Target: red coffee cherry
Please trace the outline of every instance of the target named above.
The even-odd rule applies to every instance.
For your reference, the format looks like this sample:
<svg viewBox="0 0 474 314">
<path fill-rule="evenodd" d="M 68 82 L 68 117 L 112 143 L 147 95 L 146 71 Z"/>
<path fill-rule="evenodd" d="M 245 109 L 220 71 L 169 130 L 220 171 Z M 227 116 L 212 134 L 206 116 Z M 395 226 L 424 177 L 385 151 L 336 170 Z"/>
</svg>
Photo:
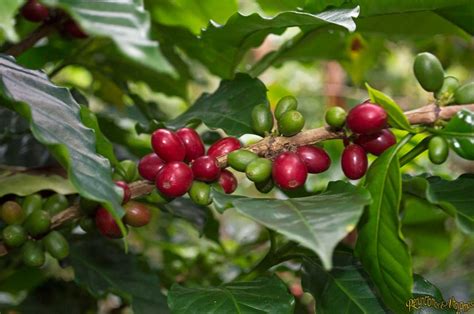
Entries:
<svg viewBox="0 0 474 314">
<path fill-rule="evenodd" d="M 185 161 L 190 162 L 194 160 L 199 157 L 204 155 L 205 151 L 204 145 L 198 133 L 194 129 L 190 128 L 180 128 L 175 134 L 180 138 L 183 143 L 185 147 L 186 154 L 185 155 Z"/>
<path fill-rule="evenodd" d="M 226 169 L 223 169 L 219 177 L 218 182 L 226 194 L 230 194 L 234 192 L 238 186 L 238 182 L 236 178 L 233 173 Z"/>
<path fill-rule="evenodd" d="M 207 155 L 212 157 L 217 158 L 220 156 L 225 155 L 233 151 L 238 149 L 242 146 L 241 145 L 238 139 L 233 137 L 227 137 L 219 140 L 212 145 L 210 147 L 208 150 Z"/>
<path fill-rule="evenodd" d="M 122 204 L 124 204 L 128 202 L 131 198 L 132 194 L 131 195 L 131 191 L 127 183 L 123 181 L 116 181 L 115 184 L 123 189 L 123 197 Z"/>
<path fill-rule="evenodd" d="M 318 147 L 307 145 L 309 146 L 304 146 L 298 147 L 296 153 L 305 164 L 309 173 L 320 173 L 326 171 L 330 167 L 331 161 L 329 156 L 324 149 Z"/>
<path fill-rule="evenodd" d="M 378 132 L 382 129 L 386 127 L 387 123 L 387 114 L 383 108 L 375 104 L 369 102 L 365 102 L 358 105 L 351 110 L 349 112 L 347 117 L 346 124 L 352 132 L 359 134 L 370 134 Z"/>
<path fill-rule="evenodd" d="M 152 135 L 151 141 L 154 152 L 165 162 L 176 161 L 183 161 L 185 156 L 186 152 L 185 146 L 181 140 L 176 134 L 169 130 L 165 129 L 157 129 Z"/>
<path fill-rule="evenodd" d="M 115 221 L 112 215 L 104 208 L 100 207 L 96 212 L 95 217 L 95 222 L 98 229 L 101 234 L 107 237 L 112 238 L 122 238 L 122 234 L 118 225 Z"/>
<path fill-rule="evenodd" d="M 40 3 L 36 0 L 29 0 L 23 7 L 21 11 L 22 16 L 26 19 L 32 22 L 41 22 L 45 20 L 49 17 L 49 9 L 45 6 Z"/>
<path fill-rule="evenodd" d="M 344 149 L 341 159 L 341 163 L 342 169 L 345 175 L 350 179 L 354 180 L 359 179 L 364 176 L 367 170 L 368 164 L 367 156 L 365 150 L 360 146 L 355 144 L 351 144 Z"/>
<path fill-rule="evenodd" d="M 169 197 L 178 197 L 184 195 L 190 188 L 192 184 L 193 178 L 193 174 L 191 168 L 183 162 L 174 161 L 167 164 L 161 169 L 156 178 L 156 187 L 164 196 Z"/>
<path fill-rule="evenodd" d="M 368 135 L 360 135 L 356 138 L 355 143 L 359 145 L 366 151 L 372 154 L 377 156 L 381 155 L 384 151 L 396 143 L 396 138 L 392 132 L 388 129 L 384 129 L 377 133 L 372 134 Z"/>
<path fill-rule="evenodd" d="M 88 36 L 76 22 L 70 19 L 66 21 L 63 26 L 64 31 L 70 36 L 74 38 L 80 39 L 84 39 L 88 37 Z"/>
<path fill-rule="evenodd" d="M 151 218 L 151 213 L 148 207 L 142 203 L 131 201 L 124 206 L 125 211 L 125 215 L 123 219 L 124 223 L 130 226 L 136 227 L 140 227 L 146 225 L 150 222 Z"/>
<path fill-rule="evenodd" d="M 156 176 L 160 170 L 165 164 L 165 163 L 159 156 L 154 153 L 151 153 L 146 155 L 139 161 L 138 166 L 138 170 L 141 176 L 145 179 L 151 181 L 155 181 L 156 177 Z"/>
<path fill-rule="evenodd" d="M 280 188 L 287 189 L 293 189 L 297 188 L 301 186 L 305 183 L 307 176 L 308 171 L 305 164 L 297 154 L 292 152 L 285 152 L 281 154 L 274 160 L 272 168 L 272 176 L 275 182 Z"/>
<path fill-rule="evenodd" d="M 221 172 L 221 170 L 219 166 L 216 158 L 209 156 L 202 156 L 193 161 L 191 168 L 195 179 L 201 181 L 208 182 L 212 182 L 218 179 Z"/>
</svg>

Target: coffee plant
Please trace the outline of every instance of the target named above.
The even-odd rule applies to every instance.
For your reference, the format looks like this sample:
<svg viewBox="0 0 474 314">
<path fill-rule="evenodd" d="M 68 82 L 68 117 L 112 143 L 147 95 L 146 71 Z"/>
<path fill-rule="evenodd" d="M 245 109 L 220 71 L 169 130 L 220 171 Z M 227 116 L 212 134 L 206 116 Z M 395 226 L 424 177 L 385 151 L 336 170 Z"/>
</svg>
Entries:
<svg viewBox="0 0 474 314">
<path fill-rule="evenodd" d="M 474 308 L 474 75 L 474 2 L 467 0 L 337 1 L 133 0 L 1 0 L 0 11 L 0 313 L 274 313 L 464 313 Z"/>
</svg>

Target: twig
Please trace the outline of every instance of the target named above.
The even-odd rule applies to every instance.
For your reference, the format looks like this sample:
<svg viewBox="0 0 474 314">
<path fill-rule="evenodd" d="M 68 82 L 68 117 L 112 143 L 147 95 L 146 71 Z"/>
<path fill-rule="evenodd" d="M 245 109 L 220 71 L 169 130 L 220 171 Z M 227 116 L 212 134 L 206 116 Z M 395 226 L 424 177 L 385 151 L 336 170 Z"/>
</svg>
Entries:
<svg viewBox="0 0 474 314">
<path fill-rule="evenodd" d="M 314 144 L 326 140 L 344 138 L 344 132 L 331 130 L 330 128 L 324 127 L 304 131 L 292 137 L 277 137 L 269 136 L 250 146 L 246 149 L 268 158 L 272 158 L 277 155 L 282 151 L 295 149 L 299 146 Z M 421 107 L 415 110 L 405 112 L 406 117 L 411 124 L 423 124 L 430 125 L 434 123 L 439 119 L 448 120 L 452 117 L 459 111 L 463 109 L 474 111 L 474 104 L 459 105 L 455 105 L 447 107 L 438 107 L 430 103 L 429 105 Z M 52 228 L 56 228 L 68 221 L 79 218 L 81 214 L 79 206 L 76 204 L 55 215 L 52 219 Z M 130 184 L 133 199 L 149 194 L 155 187 L 154 183 L 147 181 L 137 181 Z M 217 159 L 221 167 L 227 166 L 227 156 L 222 156 Z M 0 241 L 0 256 L 6 255 L 8 252 L 7 248 Z"/>
<path fill-rule="evenodd" d="M 48 36 L 53 33 L 58 29 L 56 27 L 60 21 L 56 21 L 52 23 L 45 23 L 41 25 L 20 42 L 14 45 L 7 49 L 4 53 L 12 56 L 17 57 L 35 45 L 41 39 Z"/>
</svg>

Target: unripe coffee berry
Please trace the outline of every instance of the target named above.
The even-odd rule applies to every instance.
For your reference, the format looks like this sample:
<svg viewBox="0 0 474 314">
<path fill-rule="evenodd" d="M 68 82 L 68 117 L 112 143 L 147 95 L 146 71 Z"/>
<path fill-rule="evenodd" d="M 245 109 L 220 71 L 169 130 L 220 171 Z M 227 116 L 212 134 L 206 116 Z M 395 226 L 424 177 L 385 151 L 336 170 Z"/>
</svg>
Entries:
<svg viewBox="0 0 474 314">
<path fill-rule="evenodd" d="M 123 190 L 123 195 L 122 204 L 124 204 L 128 202 L 131 198 L 132 194 L 130 189 L 127 183 L 123 181 L 118 181 L 114 183 Z"/>
<path fill-rule="evenodd" d="M 435 92 L 441 88 L 443 83 L 444 75 L 444 71 L 441 62 L 432 54 L 427 52 L 423 52 L 418 54 L 415 58 L 413 67 L 415 75 L 421 86 L 427 91 Z"/>
<path fill-rule="evenodd" d="M 341 163 L 342 169 L 345 175 L 350 179 L 354 180 L 359 179 L 364 176 L 367 170 L 368 164 L 367 156 L 365 150 L 360 146 L 355 144 L 351 144 L 346 147 L 343 152 L 341 159 Z"/>
<path fill-rule="evenodd" d="M 264 136 L 272 131 L 273 126 L 274 122 L 272 113 L 268 105 L 269 104 L 259 104 L 253 108 L 251 115 L 251 122 L 252 128 L 256 134 Z"/>
<path fill-rule="evenodd" d="M 221 170 L 215 157 L 207 156 L 202 156 L 193 161 L 191 168 L 193 173 L 194 179 L 201 181 L 208 182 L 212 182 L 218 179 L 220 174 Z"/>
<path fill-rule="evenodd" d="M 194 181 L 189 191 L 189 195 L 192 201 L 198 205 L 205 206 L 206 206 L 212 203 L 211 192 L 210 186 L 207 184 L 203 182 L 198 181 Z"/>
<path fill-rule="evenodd" d="M 231 137 L 227 137 L 219 140 L 212 145 L 210 147 L 208 150 L 207 155 L 213 157 L 217 159 L 219 157 L 223 155 L 229 154 L 231 152 L 240 148 L 241 148 L 241 144 L 239 140 L 237 138 Z"/>
<path fill-rule="evenodd" d="M 41 22 L 45 20 L 49 17 L 49 9 L 45 6 L 40 3 L 36 0 L 28 0 L 28 1 L 23 7 L 21 11 L 22 16 L 26 19 L 32 22 Z"/>
<path fill-rule="evenodd" d="M 272 172 L 272 162 L 269 160 L 265 158 L 258 158 L 249 163 L 249 164 L 246 169 L 246 175 L 248 179 L 254 182 L 263 182 L 267 181 L 270 177 Z"/>
<path fill-rule="evenodd" d="M 76 22 L 70 19 L 64 23 L 63 28 L 66 33 L 73 38 L 82 39 L 84 39 L 88 37 L 88 36 Z"/>
<path fill-rule="evenodd" d="M 193 180 L 193 173 L 190 167 L 183 162 L 174 161 L 167 164 L 161 169 L 156 178 L 156 187 L 164 196 L 169 197 L 179 197 L 185 194 L 190 188 L 192 184 Z"/>
<path fill-rule="evenodd" d="M 51 218 L 49 213 L 45 211 L 41 210 L 35 210 L 28 216 L 25 222 L 25 227 L 28 233 L 32 236 L 37 236 L 42 234 L 48 231 L 51 223 Z"/>
<path fill-rule="evenodd" d="M 295 110 L 291 110 L 282 114 L 278 120 L 278 129 L 281 134 L 285 136 L 292 136 L 298 133 L 303 129 L 305 122 L 303 115 L 299 112 Z"/>
<path fill-rule="evenodd" d="M 45 262 L 45 254 L 44 250 L 39 242 L 30 240 L 25 243 L 22 248 L 22 260 L 25 265 L 31 267 L 41 267 Z"/>
<path fill-rule="evenodd" d="M 443 163 L 447 160 L 449 153 L 449 146 L 447 142 L 444 138 L 439 136 L 434 136 L 430 141 L 428 145 L 428 152 L 429 158 L 431 162 L 438 165 Z"/>
<path fill-rule="evenodd" d="M 149 208 L 145 205 L 141 203 L 132 201 L 124 205 L 125 213 L 123 220 L 127 225 L 134 227 L 141 227 L 146 225 L 150 222 L 151 218 L 151 213 Z"/>
<path fill-rule="evenodd" d="M 138 175 L 137 166 L 135 162 L 131 160 L 124 160 L 119 163 L 115 169 L 115 174 L 119 175 L 121 178 L 116 181 L 119 181 L 132 182 L 138 179 Z"/>
<path fill-rule="evenodd" d="M 356 106 L 349 112 L 346 120 L 346 124 L 352 132 L 359 134 L 372 134 L 378 132 L 387 126 L 387 114 L 383 108 L 375 104 L 369 102 L 365 102 Z"/>
<path fill-rule="evenodd" d="M 296 98 L 290 95 L 281 98 L 278 102 L 275 108 L 274 114 L 276 119 L 278 120 L 285 112 L 292 110 L 296 110 L 298 106 L 298 104 Z"/>
<path fill-rule="evenodd" d="M 274 181 L 280 188 L 285 189 L 293 189 L 297 188 L 301 186 L 305 183 L 307 176 L 308 172 L 306 166 L 296 153 L 290 152 L 285 152 L 281 154 L 274 160 L 272 170 L 272 176 Z"/>
<path fill-rule="evenodd" d="M 381 155 L 384 151 L 396 143 L 396 138 L 392 132 L 388 129 L 384 129 L 377 133 L 365 135 L 360 135 L 355 139 L 355 143 L 361 146 L 365 151 L 377 156 Z"/>
<path fill-rule="evenodd" d="M 2 220 L 7 224 L 21 224 L 24 220 L 26 217 L 25 212 L 21 206 L 16 202 L 12 201 L 7 201 L 2 205 L 0 214 Z"/>
<path fill-rule="evenodd" d="M 69 207 L 69 203 L 65 195 L 59 194 L 53 194 L 53 195 L 49 197 L 46 201 L 43 206 L 43 209 L 48 212 L 51 216 L 53 216 L 64 210 Z"/>
<path fill-rule="evenodd" d="M 69 255 L 69 244 L 65 238 L 60 232 L 56 231 L 52 231 L 43 238 L 43 243 L 46 249 L 50 255 L 59 260 L 63 260 L 65 258 Z"/>
<path fill-rule="evenodd" d="M 309 173 L 320 173 L 326 171 L 330 167 L 331 161 L 329 156 L 324 149 L 318 147 L 307 145 L 309 146 L 301 146 L 297 148 L 296 153 L 305 164 Z"/>
<path fill-rule="evenodd" d="M 246 169 L 249 163 L 258 158 L 258 155 L 250 151 L 244 149 L 240 149 L 232 152 L 227 156 L 227 162 L 229 166 L 238 171 L 244 172 Z"/>
<path fill-rule="evenodd" d="M 123 236 L 120 229 L 113 216 L 105 208 L 101 207 L 96 211 L 95 220 L 96 226 L 100 233 L 105 236 L 111 238 L 122 238 Z"/>
<path fill-rule="evenodd" d="M 233 173 L 226 169 L 223 169 L 220 176 L 218 180 L 219 185 L 220 185 L 226 194 L 230 194 L 234 192 L 238 186 L 238 182 L 236 178 Z"/>
<path fill-rule="evenodd" d="M 270 192 L 273 188 L 274 187 L 274 183 L 272 179 L 270 177 L 268 180 L 261 182 L 255 182 L 255 186 L 258 191 L 265 194 Z"/>
<path fill-rule="evenodd" d="M 194 129 L 190 128 L 180 128 L 175 134 L 180 138 L 183 143 L 185 147 L 186 154 L 185 155 L 185 161 L 190 162 L 194 160 L 199 157 L 204 155 L 205 151 L 204 145 L 198 133 Z"/>
<path fill-rule="evenodd" d="M 328 125 L 336 129 L 339 129 L 343 127 L 345 123 L 347 115 L 346 111 L 343 108 L 335 106 L 337 107 L 332 107 L 327 110 L 325 116 L 325 120 Z"/>
<path fill-rule="evenodd" d="M 42 209 L 42 197 L 38 194 L 31 194 L 33 195 L 29 195 L 23 200 L 22 207 L 25 212 L 25 216 L 29 216 L 33 211 Z"/>
<path fill-rule="evenodd" d="M 12 247 L 18 247 L 22 245 L 27 239 L 27 234 L 25 230 L 22 226 L 18 225 L 9 225 L 2 230 L 2 236 L 3 240 L 7 246 Z"/>
<path fill-rule="evenodd" d="M 181 140 L 176 134 L 169 130 L 165 129 L 157 129 L 152 135 L 151 141 L 154 152 L 165 162 L 176 161 L 183 161 L 186 155 L 186 151 L 185 146 Z"/>
<path fill-rule="evenodd" d="M 165 164 L 165 163 L 159 156 L 154 153 L 150 153 L 141 158 L 138 164 L 138 170 L 140 175 L 145 179 L 151 181 L 155 181 L 156 177 L 156 176 L 161 169 Z"/>
</svg>

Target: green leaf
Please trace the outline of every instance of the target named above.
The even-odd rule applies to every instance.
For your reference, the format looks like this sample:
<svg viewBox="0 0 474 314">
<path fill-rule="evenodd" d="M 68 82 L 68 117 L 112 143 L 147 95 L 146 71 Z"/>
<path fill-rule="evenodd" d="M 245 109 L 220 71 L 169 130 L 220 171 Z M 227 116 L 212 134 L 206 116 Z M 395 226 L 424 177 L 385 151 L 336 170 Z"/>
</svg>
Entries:
<svg viewBox="0 0 474 314">
<path fill-rule="evenodd" d="M 12 294 L 19 294 L 24 291 L 29 291 L 39 285 L 47 279 L 46 274 L 37 268 L 26 267 L 24 266 L 17 269 L 11 274 L 7 276 L 2 278 L 0 285 L 0 291 L 5 292 Z"/>
<path fill-rule="evenodd" d="M 66 178 L 56 175 L 32 171 L 26 172 L 18 172 L 16 173 L 8 171 L 0 171 L 0 197 L 5 195 L 12 194 L 20 196 L 26 196 L 41 191 L 49 190 L 63 195 L 76 193 L 76 190 Z"/>
<path fill-rule="evenodd" d="M 370 204 L 370 197 L 366 190 L 340 181 L 330 183 L 326 191 L 318 195 L 300 198 L 291 198 L 286 200 L 241 198 L 232 202 L 235 209 L 242 214 L 302 245 L 314 251 L 320 258 L 325 268 L 330 269 L 332 264 L 331 259 L 333 251 L 338 242 L 344 238 L 350 231 L 354 229 L 363 211 L 363 206 Z"/>
<path fill-rule="evenodd" d="M 200 234 L 202 233 L 211 213 L 205 206 L 201 206 L 197 205 L 188 198 L 177 198 L 171 202 L 163 205 L 158 205 L 160 209 L 164 210 L 172 215 L 183 219 L 189 222 L 195 226 L 198 230 Z"/>
<path fill-rule="evenodd" d="M 439 134 L 440 134 L 447 139 L 449 143 L 451 148 L 460 156 L 465 159 L 474 160 L 474 113 L 466 109 L 463 109 L 456 114 L 448 123 L 443 129 L 439 130 Z"/>
<path fill-rule="evenodd" d="M 360 224 L 356 248 L 356 252 L 362 263 L 364 268 L 369 274 L 378 289 L 385 304 L 398 314 L 406 312 L 405 303 L 410 297 L 413 284 L 410 253 L 401 233 L 401 225 L 399 219 L 399 210 L 402 191 L 400 170 L 397 153 L 402 146 L 408 141 L 410 137 L 406 137 L 395 146 L 389 149 L 376 159 L 367 172 L 365 186 L 369 190 L 373 200 L 372 204 L 367 207 Z"/>
<path fill-rule="evenodd" d="M 444 8 L 435 11 L 440 15 L 451 22 L 467 32 L 472 35 L 474 35 L 474 25 L 472 22 L 472 17 L 474 14 L 474 3 L 471 1 L 463 1 L 466 3 L 463 5 L 456 6 Z"/>
<path fill-rule="evenodd" d="M 212 73 L 224 78 L 232 78 L 236 68 L 248 50 L 259 46 L 269 34 L 281 34 L 289 27 L 318 28 L 329 25 L 340 26 L 352 31 L 356 28 L 352 18 L 358 17 L 359 7 L 351 9 L 339 9 L 326 11 L 319 14 L 313 14 L 302 12 L 285 12 L 270 18 L 261 16 L 256 13 L 247 16 L 237 13 L 230 17 L 225 25 L 211 24 L 197 37 L 190 33 L 176 28 L 162 27 L 161 32 L 173 41 L 191 58 L 195 58 L 205 65 Z"/>
<path fill-rule="evenodd" d="M 156 274 L 146 271 L 140 267 L 137 259 L 131 254 L 125 255 L 121 249 L 105 239 L 94 236 L 92 237 L 82 237 L 78 240 L 72 242 L 70 255 L 71 265 L 73 266 L 75 275 L 75 282 L 82 287 L 86 288 L 90 293 L 96 297 L 104 297 L 110 292 L 122 297 L 129 305 L 130 303 L 135 314 L 157 313 L 164 314 L 169 313 L 166 303 L 166 299 L 161 293 L 159 279 Z"/>
<path fill-rule="evenodd" d="M 124 213 L 121 203 L 121 196 L 111 178 L 111 171 L 109 162 L 104 158 L 96 154 L 96 144 L 94 132 L 83 125 L 80 119 L 80 107 L 67 89 L 58 87 L 52 84 L 43 72 L 28 70 L 17 65 L 12 58 L 0 55 L 0 95 L 6 105 L 19 113 L 29 121 L 31 130 L 36 139 L 48 147 L 53 154 L 67 170 L 69 179 L 72 184 L 82 196 L 102 203 L 116 219 L 123 230 L 123 225 L 120 219 Z"/>
<path fill-rule="evenodd" d="M 413 313 L 420 314 L 430 314 L 453 313 L 457 312 L 452 308 L 438 309 L 433 306 L 430 307 L 426 306 L 420 306 L 423 302 L 417 304 L 416 299 L 419 298 L 426 301 L 427 298 L 436 300 L 440 306 L 444 300 L 443 296 L 438 288 L 431 283 L 420 275 L 414 273 L 413 277 L 414 281 L 413 291 L 413 295 L 414 299 L 407 301 L 407 306 L 408 310 L 413 310 Z"/>
<path fill-rule="evenodd" d="M 246 74 L 239 73 L 233 80 L 223 80 L 217 90 L 211 94 L 206 93 L 201 96 L 188 111 L 171 121 L 166 123 L 167 127 L 178 128 L 185 126 L 188 122 L 198 120 L 203 122 L 210 128 L 222 128 L 228 135 L 239 136 L 246 133 L 253 133 L 251 125 L 251 111 L 254 106 L 263 103 L 268 103 L 265 86 L 258 78 L 252 78 Z"/>
<path fill-rule="evenodd" d="M 274 314 L 288 314 L 293 313 L 294 307 L 294 297 L 289 293 L 285 284 L 276 276 L 270 277 L 262 277 L 250 282 L 239 282 L 227 284 L 216 287 L 203 287 L 189 288 L 174 284 L 171 288 L 168 295 L 168 303 L 173 314 L 230 313 L 255 314 L 265 313 Z"/>
<path fill-rule="evenodd" d="M 368 91 L 369 95 L 372 102 L 377 104 L 384 108 L 388 115 L 388 121 L 391 127 L 409 131 L 414 131 L 410 124 L 400 107 L 388 96 L 381 92 L 377 90 L 372 88 L 366 83 L 366 87 Z"/>
<path fill-rule="evenodd" d="M 340 252 L 336 252 L 334 256 L 334 266 L 332 270 L 328 272 L 323 268 L 318 259 L 309 257 L 304 259 L 302 273 L 302 285 L 304 290 L 312 294 L 316 301 L 316 309 L 317 313 L 341 313 L 342 308 L 347 313 L 386 313 L 384 309 L 370 287 L 368 283 L 361 273 L 362 271 L 361 267 L 357 265 L 356 261 L 351 254 Z"/>
<path fill-rule="evenodd" d="M 125 57 L 135 62 L 151 69 L 158 73 L 175 74 L 174 70 L 167 60 L 163 56 L 158 48 L 158 43 L 149 39 L 150 23 L 150 19 L 148 14 L 144 9 L 143 4 L 141 0 L 116 0 L 100 1 L 78 0 L 43 0 L 44 4 L 61 8 L 71 15 L 73 19 L 79 23 L 86 33 L 93 36 L 109 38 L 113 41 L 119 52 Z"/>
<path fill-rule="evenodd" d="M 2 43 L 4 39 L 11 41 L 18 41 L 18 36 L 14 28 L 15 24 L 15 16 L 17 12 L 20 8 L 24 2 L 24 0 L 2 0 L 0 3 L 0 43 Z"/>
<path fill-rule="evenodd" d="M 465 174 L 452 181 L 444 180 L 438 177 L 431 177 L 427 178 L 421 177 L 404 178 L 403 188 L 404 192 L 410 194 L 423 198 L 445 210 L 450 215 L 456 218 L 457 223 L 463 232 L 468 233 L 474 233 L 474 206 L 471 205 L 474 203 L 474 196 L 472 192 L 474 189 L 474 174 Z"/>
</svg>

